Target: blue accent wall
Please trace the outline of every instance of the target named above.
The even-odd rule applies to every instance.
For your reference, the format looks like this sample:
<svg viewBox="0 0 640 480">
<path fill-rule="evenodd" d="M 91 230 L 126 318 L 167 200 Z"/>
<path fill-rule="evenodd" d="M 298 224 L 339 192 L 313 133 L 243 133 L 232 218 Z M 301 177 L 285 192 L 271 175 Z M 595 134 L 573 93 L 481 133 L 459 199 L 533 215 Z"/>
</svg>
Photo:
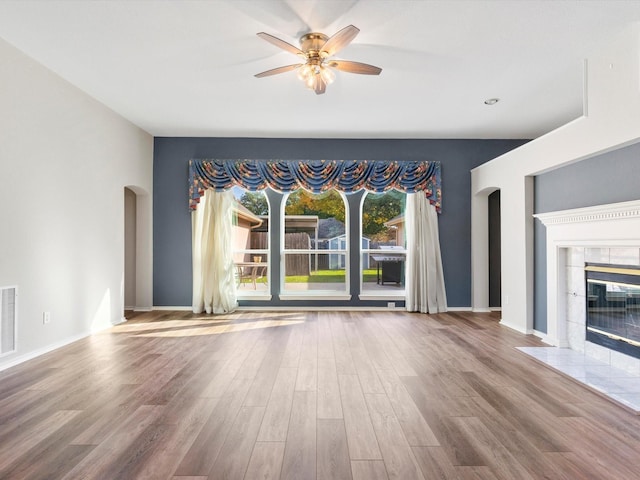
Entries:
<svg viewBox="0 0 640 480">
<path fill-rule="evenodd" d="M 535 199 L 534 204 L 534 213 L 541 213 L 627 201 L 640 199 L 640 143 L 603 154 L 536 176 L 534 190 Z M 547 331 L 546 311 L 547 307 L 546 288 L 546 229 L 537 218 L 534 225 L 534 329 L 543 332 Z"/>
<path fill-rule="evenodd" d="M 317 159 L 421 160 L 440 161 L 442 165 L 443 206 L 439 221 L 442 258 L 449 307 L 469 307 L 471 303 L 471 215 L 470 211 L 471 169 L 523 144 L 527 140 L 338 139 L 272 139 L 250 138 L 187 138 L 159 137 L 154 139 L 154 191 L 153 195 L 154 275 L 154 306 L 190 306 L 192 297 L 191 260 L 191 219 L 188 207 L 188 161 L 192 158 Z M 386 306 L 386 301 L 359 301 L 355 295 L 350 302 L 333 302 L 340 305 L 359 306 Z M 270 305 L 293 305 L 274 298 Z M 357 265 L 357 253 L 352 251 L 352 264 Z M 355 196 L 348 204 L 357 203 Z M 278 227 L 274 221 L 270 228 Z M 350 232 L 354 239 L 358 233 Z M 357 287 L 352 285 L 352 295 Z M 317 303 L 305 302 L 305 306 Z M 316 302 L 326 306 L 328 302 Z M 255 306 L 262 303 L 250 302 Z"/>
</svg>

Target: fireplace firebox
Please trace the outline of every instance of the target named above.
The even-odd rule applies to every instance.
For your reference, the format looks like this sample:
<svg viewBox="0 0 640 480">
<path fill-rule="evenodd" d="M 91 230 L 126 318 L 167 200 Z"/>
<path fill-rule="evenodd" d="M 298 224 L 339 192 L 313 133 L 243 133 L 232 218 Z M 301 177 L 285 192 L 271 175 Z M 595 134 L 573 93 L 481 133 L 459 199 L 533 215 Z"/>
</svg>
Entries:
<svg viewBox="0 0 640 480">
<path fill-rule="evenodd" d="M 587 263 L 585 267 L 586 289 L 586 340 L 640 359 L 640 267 L 593 263 Z"/>
</svg>

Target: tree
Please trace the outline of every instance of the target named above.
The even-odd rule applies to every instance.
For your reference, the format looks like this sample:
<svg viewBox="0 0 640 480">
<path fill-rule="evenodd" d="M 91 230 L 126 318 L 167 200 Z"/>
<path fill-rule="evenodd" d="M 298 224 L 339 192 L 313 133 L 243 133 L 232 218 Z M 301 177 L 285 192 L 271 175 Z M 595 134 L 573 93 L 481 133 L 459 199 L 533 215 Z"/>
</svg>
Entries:
<svg viewBox="0 0 640 480">
<path fill-rule="evenodd" d="M 335 190 L 331 190 L 318 194 L 310 193 L 302 189 L 298 189 L 290 194 L 285 207 L 285 214 L 290 215 L 317 215 L 320 219 L 334 218 L 342 222 L 345 222 L 345 204 L 339 193 Z"/>
<path fill-rule="evenodd" d="M 268 215 L 269 211 L 268 204 L 266 197 L 263 192 L 257 192 L 245 191 L 239 201 L 243 206 L 256 215 Z"/>
<path fill-rule="evenodd" d="M 391 190 L 381 194 L 368 194 L 364 202 L 362 216 L 363 234 L 370 237 L 384 235 L 389 228 L 383 224 L 403 213 L 405 200 L 405 194 L 395 190 Z"/>
<path fill-rule="evenodd" d="M 383 240 L 389 235 L 389 229 L 383 224 L 404 212 L 405 199 L 406 195 L 402 192 L 391 190 L 383 193 L 370 193 L 366 196 L 363 207 L 362 215 L 363 235 L 368 237 Z M 286 215 L 317 215 L 320 219 L 333 218 L 345 223 L 345 204 L 339 193 L 335 190 L 331 190 L 318 194 L 312 194 L 300 188 L 290 194 L 285 209 Z"/>
</svg>

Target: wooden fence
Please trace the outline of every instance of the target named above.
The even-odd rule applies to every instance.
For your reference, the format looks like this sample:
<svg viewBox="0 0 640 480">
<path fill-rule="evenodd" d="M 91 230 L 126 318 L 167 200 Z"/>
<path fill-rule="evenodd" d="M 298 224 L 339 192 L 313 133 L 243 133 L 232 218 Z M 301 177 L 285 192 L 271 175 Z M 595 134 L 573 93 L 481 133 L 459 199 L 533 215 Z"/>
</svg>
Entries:
<svg viewBox="0 0 640 480">
<path fill-rule="evenodd" d="M 285 256 L 285 271 L 287 276 L 292 275 L 309 275 L 311 271 L 311 254 L 289 254 Z M 285 249 L 309 249 L 311 246 L 311 241 L 309 235 L 306 233 L 300 232 L 298 233 L 291 233 L 285 234 Z"/>
<path fill-rule="evenodd" d="M 286 255 L 285 266 L 287 275 L 309 275 L 311 271 L 320 270 L 329 268 L 329 255 L 325 254 L 320 250 L 319 255 L 311 254 L 294 254 Z M 285 234 L 285 249 L 307 249 L 311 248 L 311 241 L 310 236 L 306 233 L 298 232 L 300 233 L 289 233 Z M 250 242 L 250 248 L 256 250 L 268 248 L 268 236 L 267 232 L 252 232 Z M 247 254 L 247 257 L 260 256 L 262 261 L 266 261 L 266 254 L 259 255 Z M 317 269 L 315 263 L 317 257 L 318 263 Z M 248 258 L 244 261 L 254 261 Z"/>
</svg>

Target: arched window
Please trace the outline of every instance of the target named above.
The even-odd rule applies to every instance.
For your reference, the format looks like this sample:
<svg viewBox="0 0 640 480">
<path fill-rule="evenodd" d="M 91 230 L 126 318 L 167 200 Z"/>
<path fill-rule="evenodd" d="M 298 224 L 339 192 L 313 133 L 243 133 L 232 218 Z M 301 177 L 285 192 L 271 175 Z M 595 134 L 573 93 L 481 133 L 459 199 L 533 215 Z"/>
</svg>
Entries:
<svg viewBox="0 0 640 480">
<path fill-rule="evenodd" d="M 335 190 L 330 190 L 316 195 L 300 188 L 287 196 L 283 210 L 281 243 L 282 259 L 282 293 L 286 295 L 331 297 L 348 293 L 348 226 L 348 212 L 343 194 Z"/>
<path fill-rule="evenodd" d="M 269 293 L 268 279 L 270 261 L 269 256 L 269 205 L 267 197 L 264 192 L 252 192 L 236 187 L 233 194 L 236 198 L 233 246 L 233 256 L 236 272 L 236 281 L 238 297 L 253 297 L 257 295 L 264 295 Z"/>
<path fill-rule="evenodd" d="M 361 296 L 375 296 L 404 298 L 406 246 L 405 239 L 405 221 L 404 214 L 407 194 L 394 190 L 383 193 L 366 193 L 363 197 L 361 215 L 361 244 L 362 254 L 360 271 L 361 285 Z"/>
</svg>

